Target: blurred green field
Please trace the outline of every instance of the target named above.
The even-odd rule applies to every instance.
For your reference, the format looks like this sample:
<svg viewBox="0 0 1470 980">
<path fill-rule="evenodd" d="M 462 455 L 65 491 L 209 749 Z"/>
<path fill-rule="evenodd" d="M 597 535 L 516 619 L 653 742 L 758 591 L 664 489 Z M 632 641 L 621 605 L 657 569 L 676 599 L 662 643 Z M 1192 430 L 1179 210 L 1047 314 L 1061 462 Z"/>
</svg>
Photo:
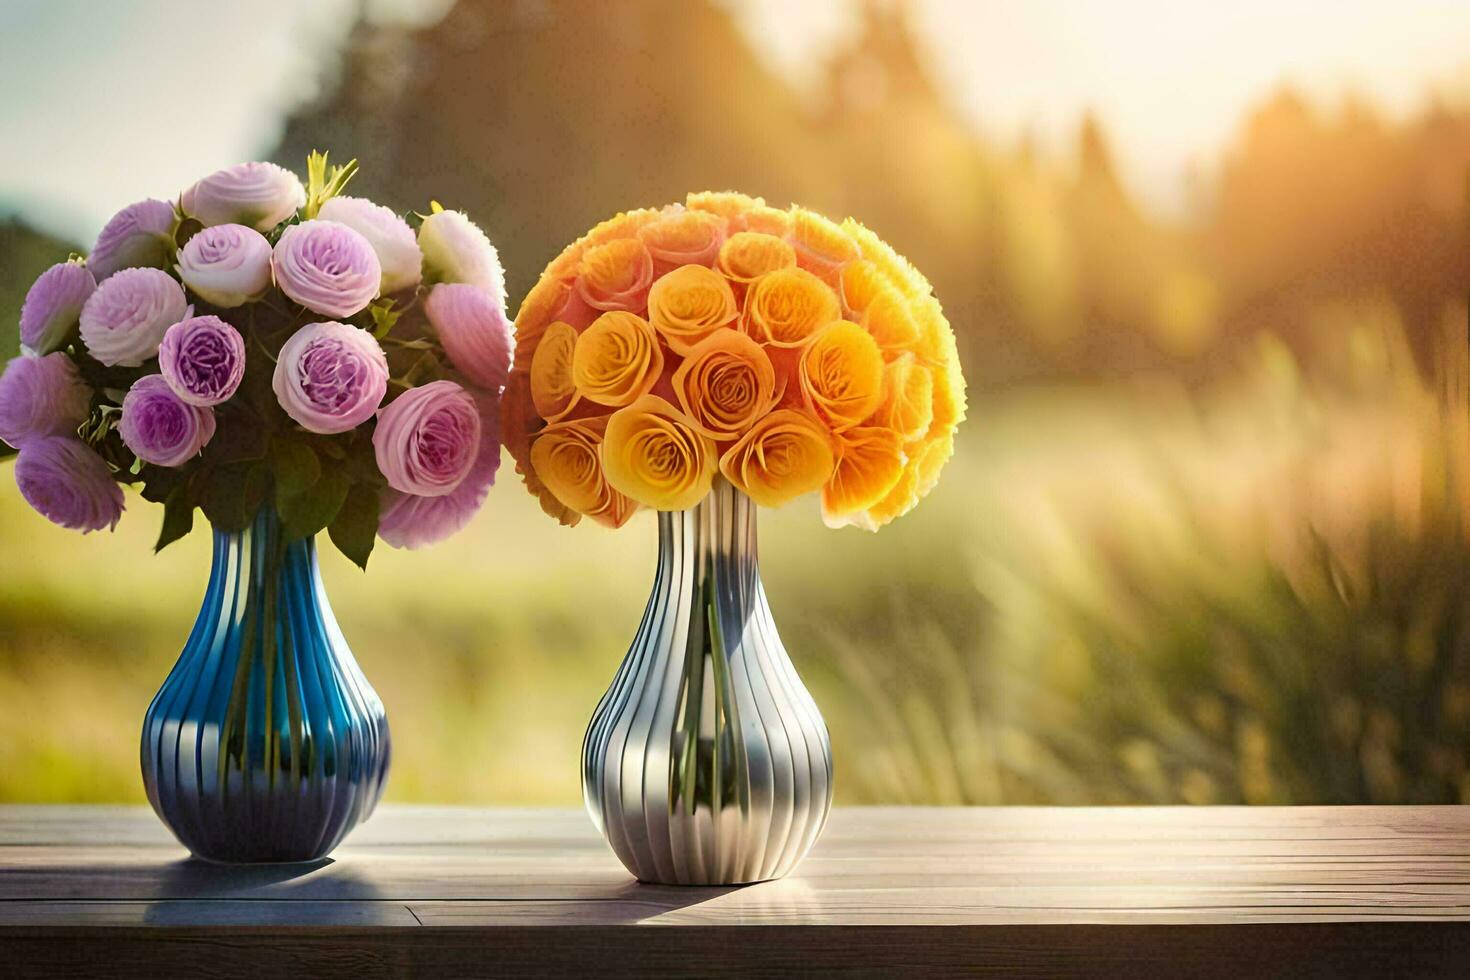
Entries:
<svg viewBox="0 0 1470 980">
<path fill-rule="evenodd" d="M 1167 382 L 1044 389 L 976 397 L 963 444 L 939 488 L 917 511 L 877 535 L 823 529 L 812 500 L 762 515 L 762 567 L 780 630 L 833 729 L 839 802 L 980 803 L 1470 801 L 1470 614 L 1464 346 L 1447 316 L 1445 369 L 1434 383 L 1421 382 L 1390 309 L 1369 305 L 1341 316 L 1342 357 L 1329 378 L 1314 377 L 1269 339 L 1231 380 L 1199 395 Z M 575 804 L 581 732 L 636 627 L 653 573 L 654 520 L 644 515 L 620 532 L 561 528 L 542 516 L 512 475 L 504 479 L 469 532 L 420 554 L 380 549 L 365 576 L 332 552 L 322 556 L 330 595 L 347 637 L 387 705 L 396 743 L 390 800 Z M 7 477 L 0 491 L 0 800 L 141 800 L 135 739 L 143 712 L 186 636 L 205 584 L 209 540 L 201 533 L 153 558 L 158 513 L 135 497 L 117 533 L 75 537 L 30 514 Z"/>
</svg>

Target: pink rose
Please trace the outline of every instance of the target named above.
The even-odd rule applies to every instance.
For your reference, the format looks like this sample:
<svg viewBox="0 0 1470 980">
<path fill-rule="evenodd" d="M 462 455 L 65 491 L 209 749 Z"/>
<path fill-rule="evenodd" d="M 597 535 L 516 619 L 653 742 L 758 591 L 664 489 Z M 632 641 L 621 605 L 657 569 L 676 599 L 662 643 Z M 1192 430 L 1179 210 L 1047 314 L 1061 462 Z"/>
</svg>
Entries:
<svg viewBox="0 0 1470 980">
<path fill-rule="evenodd" d="M 454 367 L 477 385 L 490 391 L 499 391 L 506 383 L 512 347 L 511 326 L 502 308 L 487 292 L 473 285 L 441 283 L 432 287 L 424 301 L 427 316 Z"/>
<path fill-rule="evenodd" d="M 162 270 L 151 268 L 130 268 L 113 274 L 94 291 L 82 309 L 80 317 L 80 335 L 91 355 L 104 365 L 136 367 L 154 356 L 167 329 L 187 316 L 189 307 L 183 290 L 179 283 Z"/>
<path fill-rule="evenodd" d="M 9 362 L 0 378 L 0 438 L 15 448 L 32 438 L 56 435 L 74 435 L 78 426 L 89 416 L 92 390 L 81 378 L 75 365 L 65 353 L 57 352 L 41 357 L 20 357 Z"/>
<path fill-rule="evenodd" d="M 139 459 L 164 467 L 178 467 L 198 455 L 215 433 L 216 425 L 212 408 L 190 405 L 178 397 L 161 375 L 146 375 L 134 383 L 124 398 L 118 430 L 124 443 Z"/>
<path fill-rule="evenodd" d="M 364 236 L 345 225 L 323 220 L 311 220 L 287 228 L 281 235 L 274 249 L 272 263 L 276 283 L 290 299 L 312 311 L 333 317 L 348 317 L 364 309 L 380 292 L 381 266 L 372 246 Z"/>
<path fill-rule="evenodd" d="M 204 229 L 192 236 L 179 252 L 176 270 L 185 285 L 206 302 L 222 308 L 234 308 L 261 297 L 271 286 L 272 247 L 260 233 L 244 225 L 223 224 Z"/>
<path fill-rule="evenodd" d="M 475 462 L 464 480 L 449 494 L 431 497 L 417 496 L 390 489 L 384 491 L 378 534 L 384 542 L 395 548 L 415 549 L 436 543 L 460 531 L 482 506 L 495 479 L 500 460 L 500 437 L 497 401 L 491 397 L 476 398 L 481 420 L 481 439 Z"/>
<path fill-rule="evenodd" d="M 368 240 L 378 257 L 382 270 L 380 292 L 385 295 L 416 287 L 421 279 L 422 257 L 413 231 L 404 220 L 388 208 L 362 198 L 338 196 L 324 202 L 318 212 L 319 219 L 341 223 L 360 233 Z"/>
<path fill-rule="evenodd" d="M 440 380 L 409 390 L 381 410 L 373 438 L 377 466 L 393 489 L 416 496 L 435 497 L 449 494 L 466 478 L 475 461 L 481 438 L 481 421 L 475 401 L 465 389 L 451 381 Z"/>
<path fill-rule="evenodd" d="M 265 233 L 292 215 L 306 203 L 306 191 L 295 174 L 275 164 L 267 162 L 246 162 L 222 169 L 200 180 L 181 194 L 182 210 L 206 226 L 234 223 L 246 225 Z"/>
<path fill-rule="evenodd" d="M 273 389 L 282 408 L 294 420 L 310 431 L 325 434 L 344 432 L 372 418 L 387 391 L 388 371 L 387 358 L 376 340 L 369 332 L 341 322 L 330 321 L 305 325 L 287 340 L 280 351 L 273 377 Z"/>
<path fill-rule="evenodd" d="M 107 465 L 99 455 L 78 439 L 70 436 L 53 436 L 29 441 L 21 450 L 15 462 L 15 477 L 22 496 L 33 508 L 55 524 L 85 532 L 115 527 L 124 507 L 123 493 L 113 478 Z"/>
</svg>

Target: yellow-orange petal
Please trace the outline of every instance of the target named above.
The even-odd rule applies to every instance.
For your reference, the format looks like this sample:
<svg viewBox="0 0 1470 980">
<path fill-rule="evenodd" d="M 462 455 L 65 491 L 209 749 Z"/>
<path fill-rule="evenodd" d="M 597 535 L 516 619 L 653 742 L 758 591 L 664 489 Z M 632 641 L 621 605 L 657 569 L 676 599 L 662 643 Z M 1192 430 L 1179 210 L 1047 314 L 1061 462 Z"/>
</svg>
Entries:
<svg viewBox="0 0 1470 980">
<path fill-rule="evenodd" d="M 574 353 L 578 343 L 578 336 L 574 328 L 562 321 L 557 321 L 548 326 L 535 350 L 529 369 L 529 391 L 536 413 L 544 419 L 555 420 L 567 412 L 579 398 L 573 378 Z"/>
<path fill-rule="evenodd" d="M 934 369 L 931 373 L 933 381 L 933 410 L 928 436 L 934 438 L 953 432 L 966 415 L 967 407 L 965 382 L 957 361 Z"/>
<path fill-rule="evenodd" d="M 889 429 L 876 426 L 864 426 L 838 434 L 838 459 L 831 478 L 822 489 L 822 505 L 823 519 L 829 526 L 837 527 L 851 524 L 871 528 L 864 512 L 884 499 L 901 480 L 905 463 L 905 456 L 897 435 Z"/>
<path fill-rule="evenodd" d="M 763 207 L 765 203 L 763 199 L 732 191 L 723 192 L 690 192 L 686 198 L 686 206 L 691 210 L 710 212 L 728 220 L 744 214 L 757 207 Z"/>
<path fill-rule="evenodd" d="M 571 283 L 544 274 L 522 301 L 515 322 L 515 348 L 513 362 L 515 367 L 528 368 L 536 347 L 548 325 L 558 318 L 557 314 L 564 308 L 571 293 Z"/>
<path fill-rule="evenodd" d="M 540 482 L 566 506 L 607 526 L 619 527 L 637 510 L 634 504 L 607 484 L 602 469 L 600 450 L 607 422 L 606 417 L 563 422 L 548 426 L 535 437 L 530 450 L 530 462 Z"/>
<path fill-rule="evenodd" d="M 908 512 L 918 503 L 921 496 L 918 492 L 918 461 L 911 458 L 905 465 L 899 480 L 886 496 L 865 511 L 865 520 L 855 521 L 857 525 L 875 531 Z"/>
<path fill-rule="evenodd" d="M 646 305 L 647 291 L 653 280 L 653 264 L 651 255 L 638 238 L 618 238 L 590 248 L 582 256 L 576 282 L 577 292 L 587 304 L 599 310 L 641 311 Z"/>
<path fill-rule="evenodd" d="M 725 478 L 760 505 L 776 507 L 823 486 L 833 474 L 835 458 L 831 435 L 819 421 L 803 411 L 778 410 L 764 416 L 721 458 L 720 469 Z"/>
<path fill-rule="evenodd" d="M 920 329 L 909 309 L 909 303 L 897 289 L 885 283 L 879 288 L 866 307 L 860 322 L 885 352 L 898 352 L 912 349 L 920 338 Z"/>
<path fill-rule="evenodd" d="M 652 327 L 644 318 L 626 311 L 612 311 L 599 316 L 577 339 L 571 365 L 571 378 L 579 395 L 599 404 L 616 407 L 630 404 L 648 392 L 658 379 L 663 367 L 663 355 Z"/>
<path fill-rule="evenodd" d="M 882 403 L 875 417 L 876 422 L 891 429 L 906 443 L 924 436 L 929 430 L 933 417 L 933 377 L 930 369 L 918 363 L 912 354 L 906 353 L 884 366 Z"/>
<path fill-rule="evenodd" d="M 612 487 L 638 503 L 660 511 L 686 510 L 698 503 L 710 490 L 716 468 L 715 443 L 698 432 L 690 419 L 666 400 L 654 395 L 646 395 L 609 416 L 602 448 L 603 471 Z"/>
<path fill-rule="evenodd" d="M 909 298 L 917 298 L 932 293 L 932 288 L 926 278 L 903 256 L 898 253 L 885 241 L 850 216 L 842 222 L 841 229 L 858 247 L 862 257 L 875 263 L 885 276 Z"/>
<path fill-rule="evenodd" d="M 738 225 L 740 230 L 745 230 L 767 234 L 783 238 L 790 234 L 793 224 L 791 215 L 788 211 L 766 206 L 759 206 L 732 220 L 732 226 Z"/>
<path fill-rule="evenodd" d="M 816 332 L 802 355 L 799 367 L 799 379 L 804 399 L 814 412 L 836 432 L 862 424 L 880 407 L 883 393 L 884 361 L 876 340 L 858 324 L 839 320 L 826 325 Z"/>
<path fill-rule="evenodd" d="M 917 329 L 917 336 L 912 348 L 920 359 L 932 365 L 937 365 L 958 361 L 958 351 L 953 331 L 938 301 L 931 296 L 919 299 L 911 305 Z"/>
<path fill-rule="evenodd" d="M 758 342 L 772 344 L 779 347 L 799 347 L 806 343 L 818 329 L 840 318 L 840 305 L 834 291 L 811 272 L 798 268 L 784 268 L 769 273 L 755 282 L 748 290 L 742 326 Z"/>
<path fill-rule="evenodd" d="M 770 272 L 796 266 L 796 253 L 792 246 L 782 238 L 763 233 L 746 231 L 737 233 L 729 237 L 722 246 L 716 264 L 717 269 L 730 282 L 746 286 Z"/>
<path fill-rule="evenodd" d="M 694 264 L 712 266 L 725 237 L 726 227 L 724 218 L 710 212 L 679 208 L 667 211 L 657 219 L 640 228 L 636 234 L 656 261 L 667 266 Z"/>
<path fill-rule="evenodd" d="M 810 271 L 834 288 L 838 285 L 841 266 L 861 256 L 858 245 L 835 223 L 817 213 L 799 207 L 793 209 L 791 237 L 800 267 Z"/>
<path fill-rule="evenodd" d="M 954 437 L 951 430 L 938 438 L 927 441 L 918 449 L 914 459 L 916 475 L 916 496 L 921 497 L 928 494 L 937 484 L 941 471 L 953 454 L 954 446 Z"/>
<path fill-rule="evenodd" d="M 685 265 L 676 268 L 657 279 L 648 293 L 648 320 L 660 336 L 664 338 L 675 353 L 686 354 L 692 346 L 735 320 L 738 314 L 735 298 L 729 284 L 722 275 L 703 265 Z"/>
<path fill-rule="evenodd" d="M 892 285 L 874 263 L 866 259 L 856 259 L 843 266 L 840 275 L 838 292 L 845 312 L 851 320 L 858 320 L 877 294 L 883 289 Z"/>
<path fill-rule="evenodd" d="M 775 371 L 766 350 L 745 334 L 730 330 L 719 330 L 693 347 L 672 376 L 672 385 L 681 407 L 701 433 L 719 442 L 733 440 L 746 433 L 759 418 L 771 410 L 778 396 Z"/>
<path fill-rule="evenodd" d="M 620 213 L 594 226 L 582 240 L 587 247 L 592 247 L 619 239 L 635 237 L 639 229 L 657 219 L 660 213 L 658 209 L 645 208 Z"/>
</svg>

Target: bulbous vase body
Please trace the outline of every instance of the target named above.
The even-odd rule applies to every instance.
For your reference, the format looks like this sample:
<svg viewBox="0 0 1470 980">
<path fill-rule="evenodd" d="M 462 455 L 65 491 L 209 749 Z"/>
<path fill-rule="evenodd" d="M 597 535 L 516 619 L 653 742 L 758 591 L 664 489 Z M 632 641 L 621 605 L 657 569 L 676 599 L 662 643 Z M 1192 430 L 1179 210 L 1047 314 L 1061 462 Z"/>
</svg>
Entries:
<svg viewBox="0 0 1470 980">
<path fill-rule="evenodd" d="M 356 663 L 335 620 L 320 579 L 314 539 L 284 542 L 278 518 L 266 507 L 243 533 L 214 532 L 212 570 L 203 605 L 183 652 L 147 711 L 141 741 L 141 764 L 148 797 L 156 813 L 186 847 L 199 858 L 223 862 L 300 862 L 322 858 L 372 811 L 382 793 L 391 747 L 383 705 Z"/>
<path fill-rule="evenodd" d="M 690 511 L 659 513 L 659 558 L 653 591 L 634 642 L 591 721 L 583 746 L 583 794 L 591 816 L 623 864 L 641 881 L 673 884 L 742 884 L 784 876 L 808 853 L 825 823 L 832 797 L 830 740 L 824 720 L 797 674 L 776 631 L 758 571 L 755 504 L 721 478 L 706 499 Z"/>
</svg>

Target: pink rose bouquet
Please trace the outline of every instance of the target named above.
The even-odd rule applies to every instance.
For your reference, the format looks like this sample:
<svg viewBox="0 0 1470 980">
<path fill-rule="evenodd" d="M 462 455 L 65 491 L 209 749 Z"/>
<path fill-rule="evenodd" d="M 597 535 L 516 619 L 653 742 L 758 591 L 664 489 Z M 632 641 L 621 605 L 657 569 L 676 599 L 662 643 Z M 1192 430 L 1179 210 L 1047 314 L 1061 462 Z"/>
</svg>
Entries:
<svg viewBox="0 0 1470 980">
<path fill-rule="evenodd" d="M 135 485 L 144 499 L 165 505 L 160 548 L 191 530 L 197 508 L 218 531 L 241 531 L 263 507 L 273 507 L 289 540 L 324 531 L 349 558 L 365 567 L 376 538 L 413 549 L 460 531 L 482 505 L 500 463 L 499 402 L 513 350 L 500 261 L 488 237 L 466 215 L 432 206 L 430 215 L 400 214 L 371 201 L 340 194 L 357 167 L 330 167 L 324 154 L 311 155 L 307 181 L 272 163 L 245 163 L 205 177 L 170 202 L 150 199 L 128 206 L 105 225 L 90 256 L 55 265 L 39 277 L 26 296 L 21 316 L 22 351 L 0 374 L 0 455 L 16 454 L 16 479 L 27 502 L 60 526 L 88 531 L 115 527 L 126 502 L 119 484 Z"/>
</svg>

